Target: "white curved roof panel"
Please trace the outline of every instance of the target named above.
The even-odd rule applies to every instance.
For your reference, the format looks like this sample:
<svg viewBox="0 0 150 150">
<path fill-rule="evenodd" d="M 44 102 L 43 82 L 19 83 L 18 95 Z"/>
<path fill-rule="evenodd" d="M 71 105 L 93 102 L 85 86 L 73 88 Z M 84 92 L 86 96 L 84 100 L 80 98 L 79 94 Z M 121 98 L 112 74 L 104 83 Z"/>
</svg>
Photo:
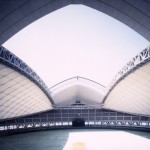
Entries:
<svg viewBox="0 0 150 150">
<path fill-rule="evenodd" d="M 104 104 L 104 108 L 120 111 L 128 113 L 139 114 L 146 115 L 150 115 L 150 62 L 149 62 L 143 66 L 138 68 L 137 70 L 132 72 L 117 84 L 110 93 L 106 99 Z"/>
<path fill-rule="evenodd" d="M 0 64 L 0 119 L 4 119 L 21 116 L 27 115 L 35 113 L 52 109 L 52 105 L 50 101 L 44 92 L 33 82 L 26 77 L 15 70 L 6 66 L 7 65 Z"/>
<path fill-rule="evenodd" d="M 69 79 L 62 82 L 51 88 L 50 89 L 51 95 L 53 100 L 57 107 L 58 106 L 68 106 L 74 104 L 76 104 L 77 101 L 80 101 L 81 104 L 92 105 L 97 105 L 101 104 L 102 101 L 104 97 L 105 93 L 105 87 L 91 80 L 85 78 L 79 77 L 75 77 L 70 79 Z"/>
</svg>

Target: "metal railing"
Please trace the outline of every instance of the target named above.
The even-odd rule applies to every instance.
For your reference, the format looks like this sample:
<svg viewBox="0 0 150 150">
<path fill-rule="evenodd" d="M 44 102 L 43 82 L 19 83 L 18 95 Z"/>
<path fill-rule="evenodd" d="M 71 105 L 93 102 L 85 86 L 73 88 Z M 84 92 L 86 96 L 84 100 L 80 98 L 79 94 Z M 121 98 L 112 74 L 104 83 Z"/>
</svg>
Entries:
<svg viewBox="0 0 150 150">
<path fill-rule="evenodd" d="M 64 128 L 62 129 L 70 128 L 74 128 L 72 125 L 72 121 L 75 119 L 83 119 L 85 122 L 85 126 L 82 128 L 89 128 L 87 127 L 94 128 L 123 128 L 132 129 L 136 128 L 137 129 L 150 130 L 150 117 L 146 116 L 141 116 L 122 113 L 109 110 L 99 109 L 82 109 L 84 110 L 78 109 L 79 110 L 74 109 L 74 110 L 70 109 L 66 110 L 62 109 L 57 109 L 59 110 L 55 110 L 33 115 L 26 117 L 22 117 L 10 120 L 2 121 L 0 123 L 0 133 L 5 132 L 10 132 L 8 131 L 14 132 L 19 131 L 23 131 L 25 132 L 29 130 L 34 130 L 51 129 Z"/>
</svg>

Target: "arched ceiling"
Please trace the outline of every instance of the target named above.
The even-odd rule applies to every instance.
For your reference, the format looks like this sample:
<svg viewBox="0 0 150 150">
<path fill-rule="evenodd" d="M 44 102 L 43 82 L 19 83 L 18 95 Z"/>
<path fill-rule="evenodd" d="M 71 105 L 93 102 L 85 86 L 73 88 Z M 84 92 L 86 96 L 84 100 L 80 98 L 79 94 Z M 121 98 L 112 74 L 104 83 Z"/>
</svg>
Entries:
<svg viewBox="0 0 150 150">
<path fill-rule="evenodd" d="M 21 60 L 16 56 L 3 47 L 0 47 L 0 120 L 5 119 L 22 116 L 32 114 L 43 111 L 45 111 L 53 109 L 52 106 L 52 100 L 47 87 L 37 74 L 27 65 Z"/>
<path fill-rule="evenodd" d="M 69 87 L 52 96 L 54 101 L 55 101 L 56 106 L 69 106 L 73 104 L 78 104 L 77 102 L 79 101 L 79 104 L 91 105 L 96 105 L 101 104 L 102 101 L 104 96 L 103 94 L 97 91 L 93 90 L 88 87 L 80 85 L 76 85 Z"/>
<path fill-rule="evenodd" d="M 140 34 L 148 40 L 150 41 L 150 1 L 148 0 L 112 0 L 114 1 L 108 0 L 60 0 L 35 0 L 37 1 L 31 0 L 11 0 L 7 1 L 3 0 L 0 0 L 0 45 L 1 45 L 16 33 L 31 23 L 45 15 L 65 6 L 72 4 L 82 4 L 90 7 L 107 14 L 125 24 Z"/>
<path fill-rule="evenodd" d="M 147 0 L 112 0 L 114 1 L 106 0 L 61 0 L 63 1 L 55 0 L 37 0 L 36 2 L 33 0 L 11 0 L 7 1 L 3 0 L 0 0 L 0 44 L 2 44 L 15 34 L 28 25 L 43 16 L 58 9 L 66 6 L 70 4 L 82 4 L 91 7 L 107 14 L 124 23 L 150 41 L 150 2 Z M 49 100 L 36 84 L 32 83 L 28 78 L 24 76 L 2 64 L 1 63 L 0 78 L 1 89 L 0 108 L 0 118 L 3 119 L 20 116 L 47 110 L 52 109 L 51 104 Z M 146 115 L 150 115 L 149 107 L 150 103 L 149 90 L 149 79 L 150 75 L 149 73 L 150 67 L 149 62 L 134 72 L 130 74 L 118 83 L 116 87 L 111 91 L 106 100 L 104 104 L 104 108 L 131 113 L 141 114 Z M 81 84 L 77 84 L 72 86 L 68 87 L 56 92 L 56 93 L 52 90 L 52 97 L 55 103 L 59 105 L 66 104 L 71 100 L 69 104 L 74 103 L 77 96 L 81 99 L 83 103 L 94 104 L 101 103 L 106 93 L 94 91 L 90 86 L 84 86 Z M 32 91 L 36 91 L 35 93 Z"/>
<path fill-rule="evenodd" d="M 145 115 L 150 115 L 150 97 L 149 95 L 150 87 L 150 47 L 149 45 L 148 47 L 139 53 L 122 68 L 115 77 L 110 85 L 109 89 L 103 100 L 104 105 L 103 106 L 108 109 L 119 111 L 127 113 Z"/>
<path fill-rule="evenodd" d="M 91 80 L 82 77 L 78 77 L 78 76 L 66 80 L 50 88 L 51 95 L 56 107 L 64 107 L 79 104 L 85 104 L 86 106 L 99 105 L 101 104 L 103 99 L 105 95 L 105 90 L 106 88 L 98 83 L 95 82 Z"/>
<path fill-rule="evenodd" d="M 53 109 L 52 108 L 52 105 L 50 101 L 43 91 L 34 83 L 26 77 L 15 70 L 14 69 L 2 64 L 0 64 L 0 120 L 2 119 L 6 119 L 14 117 L 22 116 L 44 111 Z"/>
<path fill-rule="evenodd" d="M 150 89 L 150 62 L 146 63 L 146 64 L 135 71 L 131 72 L 129 75 L 119 82 L 115 88 L 111 91 L 106 100 L 104 104 L 104 108 L 110 109 L 123 112 L 134 114 L 150 115 L 150 93 L 149 95 Z"/>
</svg>

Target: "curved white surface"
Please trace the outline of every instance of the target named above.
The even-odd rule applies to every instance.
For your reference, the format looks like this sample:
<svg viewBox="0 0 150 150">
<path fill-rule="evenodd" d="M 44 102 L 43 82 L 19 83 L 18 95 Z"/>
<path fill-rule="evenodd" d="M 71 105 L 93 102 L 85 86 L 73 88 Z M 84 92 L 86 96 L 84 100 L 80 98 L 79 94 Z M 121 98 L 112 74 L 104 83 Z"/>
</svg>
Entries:
<svg viewBox="0 0 150 150">
<path fill-rule="evenodd" d="M 30 80 L 26 77 L 14 70 L 7 67 L 7 66 L 0 64 L 0 119 L 4 119 L 21 116 L 27 115 L 35 113 L 52 109 L 52 106 L 50 101 L 48 98 L 40 88 Z"/>
<path fill-rule="evenodd" d="M 78 77 L 76 78 L 72 78 L 61 83 L 54 87 L 50 89 L 52 98 L 56 105 L 57 106 L 69 106 L 76 103 L 76 101 L 80 101 L 81 104 L 92 105 L 97 105 L 101 104 L 102 101 L 105 94 L 105 87 L 104 87 L 101 85 L 92 81 L 81 77 L 82 78 Z"/>
<path fill-rule="evenodd" d="M 104 108 L 130 113 L 146 115 L 150 115 L 150 63 L 148 63 L 138 69 L 130 74 L 117 84 L 114 88 L 110 93 L 107 98 L 104 104 Z"/>
</svg>

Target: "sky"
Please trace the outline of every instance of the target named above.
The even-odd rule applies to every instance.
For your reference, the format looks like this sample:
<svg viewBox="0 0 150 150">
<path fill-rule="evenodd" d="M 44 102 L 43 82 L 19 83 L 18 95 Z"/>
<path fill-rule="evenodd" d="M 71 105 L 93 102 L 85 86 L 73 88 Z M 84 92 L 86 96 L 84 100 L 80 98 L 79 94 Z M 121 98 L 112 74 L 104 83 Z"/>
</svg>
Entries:
<svg viewBox="0 0 150 150">
<path fill-rule="evenodd" d="M 26 27 L 16 34 L 6 42 L 2 45 L 16 55 L 31 67 L 41 78 L 45 82 L 48 87 L 50 87 L 62 81 L 75 76 L 79 76 L 91 79 L 107 87 L 111 81 L 120 69 L 131 59 L 137 54 L 148 46 L 149 42 L 140 35 L 128 27 L 117 20 L 109 16 L 91 8 L 81 5 L 70 5 L 65 7 L 51 13 L 43 17 Z"/>
</svg>

